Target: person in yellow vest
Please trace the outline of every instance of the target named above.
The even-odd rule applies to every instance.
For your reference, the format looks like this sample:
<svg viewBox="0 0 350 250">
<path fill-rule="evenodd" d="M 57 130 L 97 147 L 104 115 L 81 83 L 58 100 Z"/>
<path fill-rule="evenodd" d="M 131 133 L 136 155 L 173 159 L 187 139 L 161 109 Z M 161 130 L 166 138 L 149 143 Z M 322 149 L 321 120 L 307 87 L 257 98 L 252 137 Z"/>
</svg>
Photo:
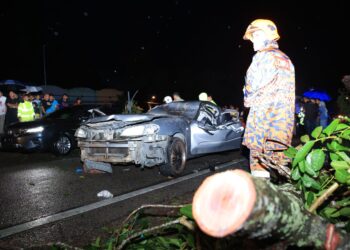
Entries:
<svg viewBox="0 0 350 250">
<path fill-rule="evenodd" d="M 29 100 L 29 98 L 28 94 L 24 94 L 26 95 L 23 95 L 23 102 L 21 102 L 18 106 L 18 110 L 17 115 L 19 119 L 20 122 L 24 122 L 33 121 L 35 117 L 35 115 L 34 108 L 32 104 Z"/>
<path fill-rule="evenodd" d="M 212 103 L 216 105 L 217 105 L 215 101 L 213 100 L 211 95 L 209 95 L 205 92 L 201 92 L 203 93 L 200 93 L 198 97 L 200 101 L 207 101 Z"/>
</svg>

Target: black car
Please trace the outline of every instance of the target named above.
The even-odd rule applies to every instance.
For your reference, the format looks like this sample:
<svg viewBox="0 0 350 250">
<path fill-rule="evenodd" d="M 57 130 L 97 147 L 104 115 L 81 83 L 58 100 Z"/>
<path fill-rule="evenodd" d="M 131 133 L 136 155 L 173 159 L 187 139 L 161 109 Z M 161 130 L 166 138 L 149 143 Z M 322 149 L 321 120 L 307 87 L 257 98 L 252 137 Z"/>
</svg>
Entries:
<svg viewBox="0 0 350 250">
<path fill-rule="evenodd" d="M 59 155 L 67 155 L 76 145 L 76 141 L 74 136 L 75 130 L 79 127 L 81 123 L 95 116 L 104 114 L 98 110 L 96 105 L 80 105 L 78 106 L 74 106 L 56 111 L 38 120 L 27 122 L 16 123 L 12 124 L 5 129 L 5 133 L 0 140 L 2 150 L 9 150 L 13 149 L 27 151 L 51 151 Z"/>
</svg>

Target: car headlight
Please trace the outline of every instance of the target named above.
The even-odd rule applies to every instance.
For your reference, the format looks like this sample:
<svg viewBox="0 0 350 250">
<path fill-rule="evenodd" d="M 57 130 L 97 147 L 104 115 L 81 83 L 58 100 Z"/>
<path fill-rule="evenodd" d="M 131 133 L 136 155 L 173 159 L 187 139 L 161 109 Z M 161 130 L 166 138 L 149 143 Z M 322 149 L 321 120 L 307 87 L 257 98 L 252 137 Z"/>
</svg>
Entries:
<svg viewBox="0 0 350 250">
<path fill-rule="evenodd" d="M 39 127 L 29 128 L 24 130 L 25 133 L 39 133 L 43 131 L 44 129 L 44 127 L 40 126 Z"/>
<path fill-rule="evenodd" d="M 75 133 L 75 137 L 82 138 L 87 138 L 87 133 L 84 129 L 80 128 L 78 128 Z"/>
<path fill-rule="evenodd" d="M 149 135 L 157 133 L 159 130 L 159 126 L 155 124 L 146 124 L 148 125 L 144 125 L 132 126 L 128 128 L 126 128 L 121 132 L 120 136 L 125 137 L 134 137 L 146 135 Z"/>
</svg>

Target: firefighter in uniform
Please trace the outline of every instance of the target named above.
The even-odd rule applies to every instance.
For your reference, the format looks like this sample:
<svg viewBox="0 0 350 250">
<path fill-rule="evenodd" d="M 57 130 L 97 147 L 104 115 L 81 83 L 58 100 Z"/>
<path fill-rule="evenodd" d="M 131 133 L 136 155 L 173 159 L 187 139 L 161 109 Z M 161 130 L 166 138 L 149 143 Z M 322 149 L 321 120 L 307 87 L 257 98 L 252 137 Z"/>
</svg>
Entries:
<svg viewBox="0 0 350 250">
<path fill-rule="evenodd" d="M 246 124 L 245 132 L 243 140 L 243 144 L 250 149 L 250 167 L 252 175 L 257 177 L 270 178 L 270 174 L 269 169 L 262 165 L 257 156 L 258 153 L 263 153 L 269 156 L 274 160 L 281 163 L 286 163 L 287 159 L 284 155 L 283 151 L 291 144 L 293 134 L 295 101 L 295 74 L 294 67 L 289 57 L 280 50 L 277 41 L 280 37 L 276 26 L 272 21 L 264 19 L 257 19 L 249 25 L 242 39 L 251 41 L 256 52 L 248 69 L 246 75 L 246 81 L 243 89 L 244 97 L 244 106 L 250 108 Z"/>
</svg>

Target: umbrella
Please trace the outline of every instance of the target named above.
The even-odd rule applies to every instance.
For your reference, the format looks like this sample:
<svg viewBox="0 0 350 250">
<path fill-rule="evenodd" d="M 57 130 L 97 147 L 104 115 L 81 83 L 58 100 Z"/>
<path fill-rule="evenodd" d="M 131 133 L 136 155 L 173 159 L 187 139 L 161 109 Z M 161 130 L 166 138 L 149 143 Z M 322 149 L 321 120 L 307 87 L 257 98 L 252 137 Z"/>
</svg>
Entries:
<svg viewBox="0 0 350 250">
<path fill-rule="evenodd" d="M 41 87 L 33 86 L 25 86 L 25 88 L 20 90 L 23 91 L 27 93 L 39 92 L 43 90 L 42 89 Z"/>
<path fill-rule="evenodd" d="M 304 98 L 305 97 L 307 97 L 311 99 L 319 99 L 321 101 L 330 101 L 331 99 L 331 98 L 326 92 L 322 91 L 312 90 L 310 90 L 303 93 Z"/>
</svg>

